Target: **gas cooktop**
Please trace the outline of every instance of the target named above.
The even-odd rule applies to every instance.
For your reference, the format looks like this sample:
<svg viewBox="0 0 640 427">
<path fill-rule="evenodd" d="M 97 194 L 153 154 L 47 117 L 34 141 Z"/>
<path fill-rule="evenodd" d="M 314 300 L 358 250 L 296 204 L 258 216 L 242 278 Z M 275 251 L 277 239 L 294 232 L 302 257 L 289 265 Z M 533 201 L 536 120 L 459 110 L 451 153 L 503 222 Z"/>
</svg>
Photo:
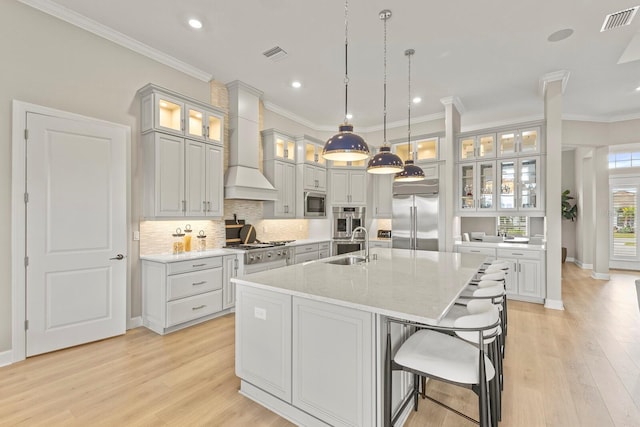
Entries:
<svg viewBox="0 0 640 427">
<path fill-rule="evenodd" d="M 252 250 L 268 248 L 279 246 L 283 246 L 288 243 L 295 241 L 293 240 L 284 240 L 280 241 L 261 242 L 242 244 L 232 245 L 228 245 L 224 248 L 235 249 L 248 250 Z"/>
</svg>

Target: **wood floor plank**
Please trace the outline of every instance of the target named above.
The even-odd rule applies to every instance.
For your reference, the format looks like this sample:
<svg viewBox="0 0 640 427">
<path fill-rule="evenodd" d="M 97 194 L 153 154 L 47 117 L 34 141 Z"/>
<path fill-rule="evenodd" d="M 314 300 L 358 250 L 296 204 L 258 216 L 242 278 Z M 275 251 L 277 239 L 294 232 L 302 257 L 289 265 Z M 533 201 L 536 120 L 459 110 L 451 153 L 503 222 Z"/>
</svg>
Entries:
<svg viewBox="0 0 640 427">
<path fill-rule="evenodd" d="M 234 315 L 229 315 L 161 337 L 145 328 L 132 329 L 123 336 L 35 357 L 0 369 L 0 426 L 187 426 L 231 426 L 288 427 L 294 425 L 238 393 L 239 384 L 234 365 Z M 577 426 L 596 427 L 640 425 L 640 312 L 637 306 L 634 281 L 640 274 L 613 270 L 609 281 L 591 279 L 590 272 L 569 264 L 563 264 L 563 293 L 564 311 L 548 310 L 541 305 L 510 301 L 504 388 L 502 426 Z M 419 411 L 411 414 L 406 425 L 412 427 L 466 427 L 472 423 L 427 400 L 420 400 Z M 433 381 L 428 384 L 428 394 L 477 418 L 477 397 L 469 390 Z"/>
</svg>

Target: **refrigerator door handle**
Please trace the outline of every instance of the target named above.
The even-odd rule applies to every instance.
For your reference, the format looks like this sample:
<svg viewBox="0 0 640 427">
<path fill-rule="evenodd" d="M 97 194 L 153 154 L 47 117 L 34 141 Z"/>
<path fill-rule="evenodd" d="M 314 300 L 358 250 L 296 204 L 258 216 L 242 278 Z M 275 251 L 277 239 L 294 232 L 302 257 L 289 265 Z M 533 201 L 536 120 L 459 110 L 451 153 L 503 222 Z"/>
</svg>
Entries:
<svg viewBox="0 0 640 427">
<path fill-rule="evenodd" d="M 409 206 L 409 249 L 413 249 L 414 247 L 414 231 L 413 226 L 414 222 L 413 213 L 413 206 Z"/>
<path fill-rule="evenodd" d="M 413 235 L 413 249 L 415 250 L 419 249 L 417 247 L 418 238 L 417 234 L 418 228 L 418 215 L 417 206 L 413 207 L 414 212 Z"/>
</svg>

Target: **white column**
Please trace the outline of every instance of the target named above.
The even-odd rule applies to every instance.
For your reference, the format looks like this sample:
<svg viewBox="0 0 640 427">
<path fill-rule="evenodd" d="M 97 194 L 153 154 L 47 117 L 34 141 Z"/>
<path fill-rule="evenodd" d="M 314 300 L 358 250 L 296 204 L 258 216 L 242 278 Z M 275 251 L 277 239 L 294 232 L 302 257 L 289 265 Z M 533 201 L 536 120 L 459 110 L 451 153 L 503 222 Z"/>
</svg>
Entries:
<svg viewBox="0 0 640 427">
<path fill-rule="evenodd" d="M 455 232 L 459 232 L 459 222 L 455 214 L 455 147 L 457 136 L 460 131 L 461 120 L 460 115 L 464 112 L 464 108 L 459 98 L 454 96 L 441 99 L 441 103 L 445 106 L 445 137 L 441 147 L 440 160 L 444 160 L 444 173 L 441 172 L 440 177 L 444 176 L 444 183 L 441 179 L 439 191 L 441 199 L 441 205 L 444 211 L 439 218 L 444 218 L 445 226 L 445 235 L 439 240 L 444 243 L 444 248 L 440 247 L 440 251 L 453 252 Z"/>
<path fill-rule="evenodd" d="M 595 197 L 594 208 L 595 236 L 593 248 L 593 264 L 592 277 L 596 279 L 609 280 L 609 242 L 609 190 L 608 167 L 608 146 L 595 148 L 593 159 L 594 190 Z"/>
<path fill-rule="evenodd" d="M 547 74 L 541 78 L 541 85 L 544 97 L 544 108 L 546 124 L 546 229 L 546 291 L 545 308 L 564 309 L 562 298 L 561 269 L 562 243 L 561 239 L 562 233 L 561 197 L 562 187 L 556 184 L 561 182 L 562 176 L 561 170 L 562 162 L 562 112 L 563 108 L 562 97 L 569 75 L 566 71 Z"/>
</svg>

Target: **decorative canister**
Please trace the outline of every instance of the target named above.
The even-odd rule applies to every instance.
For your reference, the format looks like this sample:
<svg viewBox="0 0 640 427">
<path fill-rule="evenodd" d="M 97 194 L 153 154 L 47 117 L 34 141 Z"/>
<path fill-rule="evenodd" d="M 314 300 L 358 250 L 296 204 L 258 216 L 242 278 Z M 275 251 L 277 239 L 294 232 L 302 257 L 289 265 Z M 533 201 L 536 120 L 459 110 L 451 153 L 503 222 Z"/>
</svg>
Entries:
<svg viewBox="0 0 640 427">
<path fill-rule="evenodd" d="M 191 234 L 192 230 L 190 224 L 186 224 L 188 225 L 185 225 L 183 242 L 184 240 L 184 251 L 186 252 L 190 252 L 192 247 L 192 236 Z"/>
<path fill-rule="evenodd" d="M 175 254 L 183 253 L 184 251 L 184 243 L 183 239 L 185 235 L 180 228 L 177 228 L 175 233 L 173 234 L 172 235 L 173 239 L 172 252 Z"/>
<path fill-rule="evenodd" d="M 198 235 L 196 236 L 197 240 L 197 251 L 201 252 L 206 250 L 207 245 L 206 242 L 206 237 L 204 230 L 200 230 Z"/>
</svg>

